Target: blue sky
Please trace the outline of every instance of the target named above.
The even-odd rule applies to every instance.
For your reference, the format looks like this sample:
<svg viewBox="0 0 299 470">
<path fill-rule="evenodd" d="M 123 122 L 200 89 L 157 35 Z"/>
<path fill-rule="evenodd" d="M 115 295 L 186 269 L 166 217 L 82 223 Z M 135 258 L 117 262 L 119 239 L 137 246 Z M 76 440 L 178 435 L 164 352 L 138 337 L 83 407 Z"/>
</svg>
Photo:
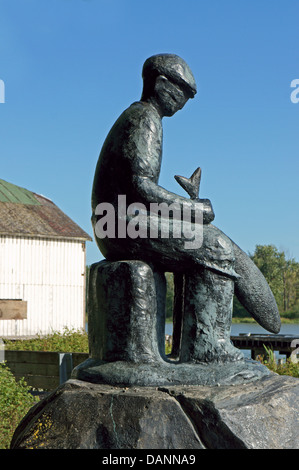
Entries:
<svg viewBox="0 0 299 470">
<path fill-rule="evenodd" d="M 5 83 L 5 103 L 0 103 L 0 178 L 48 197 L 92 236 L 90 198 L 93 176 L 100 149 L 111 126 L 122 111 L 140 96 L 142 88 L 141 71 L 144 60 L 151 55 L 162 52 L 176 53 L 184 58 L 191 67 L 198 85 L 198 94 L 175 116 L 163 119 L 164 133 L 163 161 L 159 184 L 170 190 L 185 195 L 174 179 L 175 174 L 189 176 L 199 166 L 203 169 L 200 196 L 211 200 L 216 214 L 214 223 L 247 252 L 253 252 L 256 244 L 274 244 L 299 262 L 298 178 L 299 174 L 299 105 L 291 102 L 291 81 L 299 78 L 299 4 L 298 0 L 155 0 L 148 2 L 130 0 L 0 0 L 0 79 Z M 103 259 L 94 243 L 87 242 L 87 264 Z"/>
</svg>

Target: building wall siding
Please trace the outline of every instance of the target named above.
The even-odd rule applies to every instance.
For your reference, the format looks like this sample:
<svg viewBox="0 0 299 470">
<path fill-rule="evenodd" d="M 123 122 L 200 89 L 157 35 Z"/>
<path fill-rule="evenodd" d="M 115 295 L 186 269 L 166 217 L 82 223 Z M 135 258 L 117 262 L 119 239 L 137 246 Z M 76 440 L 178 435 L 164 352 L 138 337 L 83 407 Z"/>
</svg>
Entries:
<svg viewBox="0 0 299 470">
<path fill-rule="evenodd" d="M 27 301 L 27 319 L 21 320 L 0 320 L 0 337 L 27 337 L 39 334 L 47 334 L 53 331 L 62 331 L 64 327 L 79 329 L 85 327 L 85 243 L 80 241 L 25 237 L 0 236 L 0 299 L 19 299 Z"/>
</svg>

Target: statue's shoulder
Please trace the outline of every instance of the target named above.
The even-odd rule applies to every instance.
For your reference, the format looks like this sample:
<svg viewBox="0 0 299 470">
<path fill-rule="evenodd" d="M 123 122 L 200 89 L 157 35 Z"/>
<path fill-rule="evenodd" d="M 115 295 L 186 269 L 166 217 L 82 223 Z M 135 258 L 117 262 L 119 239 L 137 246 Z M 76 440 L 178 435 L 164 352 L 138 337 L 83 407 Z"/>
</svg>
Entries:
<svg viewBox="0 0 299 470">
<path fill-rule="evenodd" d="M 148 103 L 141 101 L 136 101 L 129 106 L 122 114 L 119 119 L 121 121 L 125 121 L 140 128 L 143 124 L 147 127 L 153 127 L 153 129 L 161 126 L 161 120 L 156 110 Z"/>
<path fill-rule="evenodd" d="M 161 146 L 162 136 L 162 126 L 160 117 L 153 107 L 147 103 L 140 101 L 138 101 L 133 103 L 126 109 L 121 114 L 112 127 L 106 139 L 101 152 L 102 157 L 107 151 L 109 154 L 109 159 L 111 159 L 111 149 L 114 149 L 117 154 L 127 152 L 126 147 L 133 145 L 137 148 L 140 144 L 140 138 L 144 141 L 146 147 L 156 145 Z M 132 156 L 131 148 L 130 151 L 127 155 Z"/>
</svg>

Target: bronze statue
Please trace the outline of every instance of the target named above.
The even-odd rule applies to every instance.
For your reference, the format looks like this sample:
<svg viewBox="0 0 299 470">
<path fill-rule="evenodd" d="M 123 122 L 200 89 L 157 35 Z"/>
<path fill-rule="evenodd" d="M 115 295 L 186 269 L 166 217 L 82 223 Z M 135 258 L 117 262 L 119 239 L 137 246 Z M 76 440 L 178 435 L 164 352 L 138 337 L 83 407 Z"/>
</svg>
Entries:
<svg viewBox="0 0 299 470">
<path fill-rule="evenodd" d="M 105 270 L 109 263 L 135 261 L 145 263 L 155 273 L 173 272 L 180 286 L 181 306 L 181 316 L 176 316 L 174 324 L 174 334 L 178 339 L 178 364 L 172 363 L 172 368 L 185 364 L 238 364 L 244 362 L 243 354 L 231 344 L 230 335 L 233 296 L 235 292 L 239 300 L 262 326 L 276 334 L 280 328 L 280 318 L 274 298 L 265 279 L 247 255 L 226 235 L 212 223 L 215 218 L 211 202 L 198 197 L 201 169 L 197 169 L 190 179 L 176 175 L 177 180 L 192 198 L 182 197 L 167 190 L 158 185 L 162 156 L 162 119 L 173 115 L 196 95 L 196 83 L 190 68 L 183 59 L 173 54 L 158 54 L 146 60 L 143 67 L 143 90 L 141 100 L 134 103 L 121 114 L 110 131 L 103 145 L 96 168 L 92 192 L 92 222 L 98 247 L 106 259 Z M 163 352 L 157 353 L 156 343 L 153 338 L 144 355 L 149 363 L 162 360 L 168 367 L 170 359 L 163 356 Z M 156 340 L 162 345 L 164 334 L 162 326 L 154 327 L 152 322 L 149 327 L 142 327 L 144 337 L 161 336 Z M 117 355 L 104 354 L 105 347 L 100 346 L 97 359 L 116 361 Z M 113 335 L 113 326 L 107 327 L 108 316 L 113 314 L 106 313 L 107 319 L 100 324 L 106 335 Z M 189 214 L 189 231 L 183 231 L 185 214 Z M 94 327 L 91 341 L 96 341 L 97 332 Z M 159 322 L 163 322 L 163 315 L 158 314 Z M 195 240 L 190 243 L 192 235 Z"/>
</svg>

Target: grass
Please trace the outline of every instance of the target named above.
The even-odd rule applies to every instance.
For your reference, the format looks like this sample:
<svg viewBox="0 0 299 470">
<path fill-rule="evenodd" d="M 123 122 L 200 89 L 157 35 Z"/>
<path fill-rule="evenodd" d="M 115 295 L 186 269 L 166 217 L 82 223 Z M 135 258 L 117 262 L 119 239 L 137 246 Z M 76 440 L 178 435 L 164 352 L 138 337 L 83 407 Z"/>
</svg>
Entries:
<svg viewBox="0 0 299 470">
<path fill-rule="evenodd" d="M 232 323 L 256 323 L 256 321 L 251 317 L 233 317 L 232 319 Z"/>
<path fill-rule="evenodd" d="M 281 322 L 284 323 L 295 324 L 299 323 L 299 318 L 293 318 L 281 317 Z"/>
<path fill-rule="evenodd" d="M 286 375 L 295 377 L 299 378 L 299 363 L 294 363 L 289 360 L 291 359 L 286 359 L 286 361 L 277 361 L 274 352 L 271 348 L 267 348 L 264 344 L 265 355 L 259 356 L 258 359 L 261 363 L 265 365 L 272 371 L 280 375 Z"/>
</svg>

